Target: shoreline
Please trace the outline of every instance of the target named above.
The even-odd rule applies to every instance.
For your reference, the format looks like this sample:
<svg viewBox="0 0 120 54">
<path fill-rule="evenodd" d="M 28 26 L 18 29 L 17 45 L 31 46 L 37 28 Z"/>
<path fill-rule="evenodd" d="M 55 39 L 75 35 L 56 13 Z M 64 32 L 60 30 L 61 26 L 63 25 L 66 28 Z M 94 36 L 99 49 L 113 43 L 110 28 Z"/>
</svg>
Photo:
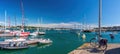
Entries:
<svg viewBox="0 0 120 54">
<path fill-rule="evenodd" d="M 83 45 L 79 47 L 68 53 L 69 54 L 112 54 L 112 53 L 116 54 L 120 54 L 119 50 L 120 52 L 120 44 L 118 43 L 113 44 L 115 43 L 108 43 L 108 46 L 106 51 L 104 52 L 96 48 L 91 47 L 89 43 L 84 43 Z"/>
</svg>

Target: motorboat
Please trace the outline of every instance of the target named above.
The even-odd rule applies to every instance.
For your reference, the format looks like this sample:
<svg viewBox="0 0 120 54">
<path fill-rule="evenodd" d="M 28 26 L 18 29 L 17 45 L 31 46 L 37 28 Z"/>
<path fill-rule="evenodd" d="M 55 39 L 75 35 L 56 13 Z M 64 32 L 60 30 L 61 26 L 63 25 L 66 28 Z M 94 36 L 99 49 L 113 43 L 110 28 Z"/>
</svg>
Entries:
<svg viewBox="0 0 120 54">
<path fill-rule="evenodd" d="M 30 33 L 30 35 L 35 36 L 39 35 L 38 32 L 32 32 L 34 33 Z"/>
<path fill-rule="evenodd" d="M 45 32 L 38 32 L 39 35 L 45 35 Z"/>
<path fill-rule="evenodd" d="M 42 39 L 44 38 L 36 39 L 32 39 L 34 38 L 28 40 L 39 42 L 37 43 L 41 44 L 48 44 L 52 43 L 52 40 L 48 39 Z"/>
<path fill-rule="evenodd" d="M 43 44 L 49 44 L 53 42 L 49 39 L 40 39 L 39 38 L 38 43 Z"/>
<path fill-rule="evenodd" d="M 0 48 L 3 49 L 13 50 L 20 49 L 24 49 L 29 47 L 27 43 L 23 41 L 12 41 L 14 42 L 10 42 L 7 44 L 0 44 Z"/>
<path fill-rule="evenodd" d="M 30 33 L 31 36 L 37 36 L 39 34 L 34 33 Z"/>
<path fill-rule="evenodd" d="M 37 31 L 29 34 L 33 36 L 41 35 L 45 35 L 45 32 L 41 32 Z"/>
<path fill-rule="evenodd" d="M 26 39 L 22 38 L 14 38 L 12 39 L 6 39 L 3 41 L 8 42 L 20 41 L 26 41 Z"/>
<path fill-rule="evenodd" d="M 20 39 L 7 39 L 3 42 L 5 43 L 0 43 L 0 48 L 3 49 L 13 50 L 20 49 L 24 49 L 29 47 L 26 41 L 25 40 L 27 39 L 18 38 Z"/>
</svg>

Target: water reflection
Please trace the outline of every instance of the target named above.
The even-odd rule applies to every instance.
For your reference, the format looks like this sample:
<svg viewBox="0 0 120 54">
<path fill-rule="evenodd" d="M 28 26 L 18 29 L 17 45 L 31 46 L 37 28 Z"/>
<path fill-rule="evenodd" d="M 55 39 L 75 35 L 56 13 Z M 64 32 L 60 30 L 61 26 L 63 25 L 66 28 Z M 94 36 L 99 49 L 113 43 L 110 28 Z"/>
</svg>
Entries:
<svg viewBox="0 0 120 54">
<path fill-rule="evenodd" d="M 45 48 L 51 46 L 53 44 L 40 44 L 42 45 L 38 45 L 37 48 Z"/>
<path fill-rule="evenodd" d="M 20 49 L 18 50 L 0 50 L 0 54 L 22 54 L 26 54 L 27 50 L 28 49 Z M 22 52 L 23 53 L 21 53 L 21 52 Z"/>
<path fill-rule="evenodd" d="M 35 47 L 40 48 L 44 48 L 49 47 L 53 44 L 32 44 L 34 45 L 29 45 L 31 49 L 32 48 Z"/>
</svg>

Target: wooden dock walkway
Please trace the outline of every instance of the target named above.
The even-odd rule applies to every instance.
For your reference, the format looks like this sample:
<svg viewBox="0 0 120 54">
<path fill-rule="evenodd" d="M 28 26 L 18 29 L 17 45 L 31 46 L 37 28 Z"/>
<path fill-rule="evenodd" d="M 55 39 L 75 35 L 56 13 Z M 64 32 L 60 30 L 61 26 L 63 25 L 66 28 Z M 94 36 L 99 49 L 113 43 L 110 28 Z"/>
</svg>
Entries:
<svg viewBox="0 0 120 54">
<path fill-rule="evenodd" d="M 89 43 L 86 43 L 76 49 L 69 53 L 67 54 L 120 54 L 120 44 L 111 44 L 113 43 L 108 44 L 107 50 L 104 52 L 96 48 L 91 47 Z"/>
</svg>

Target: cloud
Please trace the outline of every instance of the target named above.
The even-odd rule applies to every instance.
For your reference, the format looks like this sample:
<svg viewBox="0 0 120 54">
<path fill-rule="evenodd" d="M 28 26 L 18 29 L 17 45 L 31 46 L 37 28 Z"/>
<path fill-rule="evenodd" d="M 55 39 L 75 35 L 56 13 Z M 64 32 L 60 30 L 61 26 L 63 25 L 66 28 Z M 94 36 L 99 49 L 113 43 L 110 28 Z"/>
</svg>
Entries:
<svg viewBox="0 0 120 54">
<path fill-rule="evenodd" d="M 81 29 L 81 28 L 88 29 L 96 27 L 98 27 L 94 24 L 89 24 L 85 25 L 81 23 L 75 22 L 70 22 L 66 23 L 62 22 L 60 23 L 56 23 L 44 24 L 29 24 L 29 26 L 42 27 L 55 28 L 68 28 Z"/>
</svg>

